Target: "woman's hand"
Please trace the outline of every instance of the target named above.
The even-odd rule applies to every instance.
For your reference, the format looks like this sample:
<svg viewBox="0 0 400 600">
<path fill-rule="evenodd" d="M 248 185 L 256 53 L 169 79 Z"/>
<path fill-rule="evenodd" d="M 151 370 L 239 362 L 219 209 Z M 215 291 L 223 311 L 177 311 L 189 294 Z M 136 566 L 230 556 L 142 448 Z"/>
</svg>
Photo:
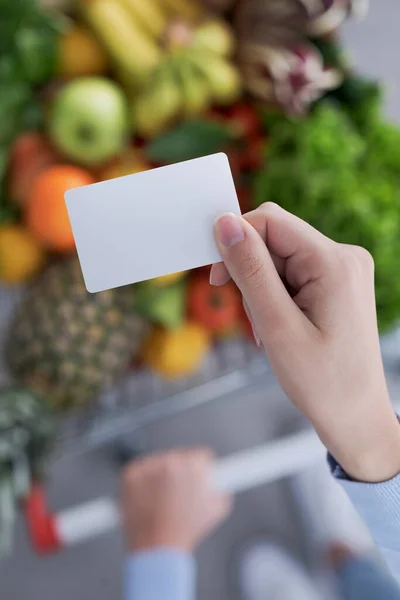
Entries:
<svg viewBox="0 0 400 600">
<path fill-rule="evenodd" d="M 242 292 L 246 310 L 271 364 L 285 392 L 297 407 L 309 418 L 323 442 L 349 475 L 358 480 L 374 482 L 387 480 L 400 473 L 400 426 L 391 406 L 381 358 L 375 306 L 373 260 L 367 251 L 359 247 L 338 244 L 323 235 L 301 220 L 273 204 L 266 204 L 241 218 L 233 215 L 225 215 L 216 222 L 215 235 L 224 263 L 212 266 L 211 281 L 214 285 L 223 285 L 231 276 Z"/>
<path fill-rule="evenodd" d="M 143 550 L 158 547 L 167 547 L 179 549 L 183 551 L 192 551 L 203 538 L 216 528 L 230 513 L 231 499 L 213 489 L 211 476 L 213 461 L 212 453 L 207 450 L 181 450 L 150 456 L 140 461 L 135 461 L 125 468 L 122 481 L 122 509 L 129 551 Z"/>
</svg>

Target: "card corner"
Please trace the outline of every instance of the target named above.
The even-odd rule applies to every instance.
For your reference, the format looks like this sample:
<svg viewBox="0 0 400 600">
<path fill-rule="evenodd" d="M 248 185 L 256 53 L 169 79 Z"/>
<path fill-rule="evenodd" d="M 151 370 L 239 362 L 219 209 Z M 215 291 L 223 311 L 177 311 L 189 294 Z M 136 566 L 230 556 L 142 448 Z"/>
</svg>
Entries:
<svg viewBox="0 0 400 600">
<path fill-rule="evenodd" d="M 70 189 L 65 191 L 64 194 L 64 198 L 65 202 L 68 202 L 69 200 L 70 195 L 71 197 L 71 192 L 72 192 L 74 188 L 72 188 Z"/>
<path fill-rule="evenodd" d="M 100 290 L 92 288 L 91 286 L 85 283 L 85 285 L 86 289 L 89 294 L 93 295 L 102 290 Z"/>
<path fill-rule="evenodd" d="M 229 162 L 229 159 L 227 153 L 222 151 L 218 151 L 220 152 L 215 153 L 215 156 L 220 157 Z"/>
</svg>

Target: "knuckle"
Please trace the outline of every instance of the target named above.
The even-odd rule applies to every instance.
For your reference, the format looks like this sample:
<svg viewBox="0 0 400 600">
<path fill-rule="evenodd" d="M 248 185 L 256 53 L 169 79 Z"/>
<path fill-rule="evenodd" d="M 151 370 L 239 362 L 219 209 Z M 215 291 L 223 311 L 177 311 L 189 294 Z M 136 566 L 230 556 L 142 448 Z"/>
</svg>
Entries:
<svg viewBox="0 0 400 600">
<path fill-rule="evenodd" d="M 363 247 L 359 246 L 353 246 L 353 251 L 358 260 L 362 266 L 369 270 L 374 270 L 374 261 L 373 257 L 370 252 Z"/>
<path fill-rule="evenodd" d="M 260 259 L 256 256 L 249 252 L 242 260 L 239 269 L 239 275 L 243 278 L 250 280 L 255 284 L 261 285 L 264 281 L 264 266 Z"/>
<path fill-rule="evenodd" d="M 360 246 L 343 245 L 341 248 L 340 261 L 341 273 L 347 281 L 354 279 L 359 279 L 359 277 L 366 273 L 370 273 L 374 271 L 374 261 L 372 255 L 364 248 Z"/>
<path fill-rule="evenodd" d="M 268 213 L 279 208 L 277 204 L 273 202 L 268 201 L 263 203 L 259 206 L 258 210 L 263 213 Z"/>
</svg>

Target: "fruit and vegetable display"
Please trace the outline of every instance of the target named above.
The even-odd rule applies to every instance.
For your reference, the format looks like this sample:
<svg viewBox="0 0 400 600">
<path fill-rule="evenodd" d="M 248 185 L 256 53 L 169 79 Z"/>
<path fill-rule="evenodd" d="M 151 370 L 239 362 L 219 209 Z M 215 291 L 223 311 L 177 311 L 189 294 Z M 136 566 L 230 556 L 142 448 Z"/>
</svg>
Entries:
<svg viewBox="0 0 400 600">
<path fill-rule="evenodd" d="M 30 489 L 31 482 L 43 476 L 47 457 L 54 441 L 54 416 L 45 399 L 27 389 L 14 387 L 0 392 L 0 429 L 1 433 L 0 444 L 0 558 L 10 551 L 12 544 L 17 506 L 26 496 Z"/>
<path fill-rule="evenodd" d="M 220 151 L 228 155 L 243 213 L 271 200 L 300 216 L 337 241 L 364 245 L 375 258 L 378 316 L 382 332 L 395 326 L 400 316 L 400 287 L 397 264 L 400 247 L 400 130 L 385 120 L 381 85 L 360 77 L 340 45 L 338 31 L 345 19 L 364 16 L 368 8 L 367 0 L 92 0 L 21 0 L 0 5 L 0 287 L 25 290 L 9 325 L 4 353 L 16 387 L 0 393 L 0 432 L 11 422 L 22 423 L 11 405 L 35 406 L 44 416 L 37 419 L 37 428 L 28 428 L 32 439 L 46 440 L 24 447 L 28 457 L 39 448 L 31 470 L 35 472 L 49 440 L 52 420 L 43 405 L 57 413 L 87 406 L 122 378 L 128 370 L 147 369 L 162 380 L 178 380 L 195 374 L 218 342 L 240 336 L 250 344 L 254 342 L 239 292 L 231 281 L 221 288 L 210 287 L 207 268 L 171 275 L 91 296 L 85 289 L 64 200 L 65 190 Z M 10 496 L 8 453 L 0 455 L 0 492 Z"/>
</svg>

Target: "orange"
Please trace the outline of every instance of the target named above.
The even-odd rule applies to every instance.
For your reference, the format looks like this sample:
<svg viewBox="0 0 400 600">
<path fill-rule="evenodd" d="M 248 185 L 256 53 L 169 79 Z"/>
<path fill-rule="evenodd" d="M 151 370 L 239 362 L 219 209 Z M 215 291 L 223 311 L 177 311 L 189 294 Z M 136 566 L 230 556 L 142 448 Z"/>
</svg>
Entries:
<svg viewBox="0 0 400 600">
<path fill-rule="evenodd" d="M 33 183 L 32 189 L 27 202 L 25 217 L 28 228 L 47 248 L 62 252 L 69 252 L 75 248 L 75 244 L 64 198 L 65 192 L 70 189 L 94 183 L 95 181 L 91 173 L 79 167 L 66 165 L 57 165 L 48 168 L 40 173 Z"/>
</svg>

